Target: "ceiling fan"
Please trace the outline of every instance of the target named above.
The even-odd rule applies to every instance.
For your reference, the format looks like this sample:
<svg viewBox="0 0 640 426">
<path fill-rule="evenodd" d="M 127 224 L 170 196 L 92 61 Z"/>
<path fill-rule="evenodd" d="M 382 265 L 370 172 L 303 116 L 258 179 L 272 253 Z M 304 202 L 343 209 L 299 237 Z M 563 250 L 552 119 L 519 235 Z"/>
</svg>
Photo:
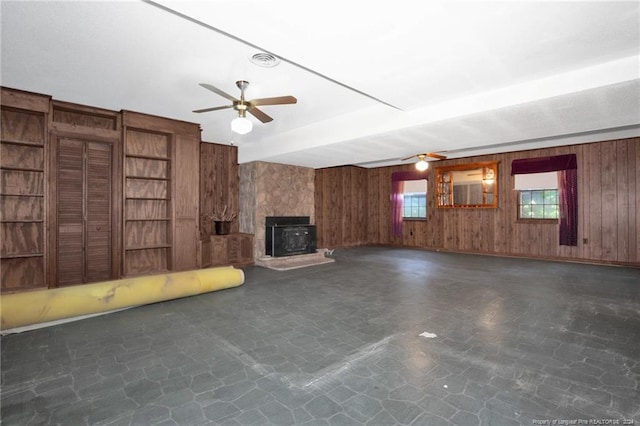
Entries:
<svg viewBox="0 0 640 426">
<path fill-rule="evenodd" d="M 252 123 L 245 116 L 247 111 L 263 123 L 271 122 L 274 119 L 256 107 L 261 106 L 287 104 L 293 104 L 297 103 L 297 99 L 292 96 L 284 96 L 246 100 L 244 94 L 245 89 L 249 86 L 249 82 L 244 80 L 240 80 L 235 83 L 241 92 L 240 100 L 215 87 L 206 83 L 200 83 L 201 86 L 231 101 L 232 105 L 228 105 L 194 110 L 193 113 L 201 113 L 225 109 L 232 108 L 238 112 L 238 116 L 232 122 L 231 126 L 233 131 L 240 134 L 245 134 L 251 131 L 252 127 Z"/>
<path fill-rule="evenodd" d="M 416 169 L 420 171 L 424 171 L 428 169 L 428 164 L 425 160 L 425 158 L 433 158 L 439 160 L 446 159 L 447 157 L 443 155 L 434 153 L 423 153 L 421 154 L 417 154 L 401 159 L 401 161 L 405 161 L 412 158 L 416 157 L 420 160 L 416 164 Z"/>
</svg>

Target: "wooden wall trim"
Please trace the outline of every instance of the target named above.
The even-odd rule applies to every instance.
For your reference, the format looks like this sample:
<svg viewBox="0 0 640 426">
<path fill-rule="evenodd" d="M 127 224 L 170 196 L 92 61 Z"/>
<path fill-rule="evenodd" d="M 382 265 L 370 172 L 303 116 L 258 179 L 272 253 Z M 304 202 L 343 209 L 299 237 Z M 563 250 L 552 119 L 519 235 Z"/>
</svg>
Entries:
<svg viewBox="0 0 640 426">
<path fill-rule="evenodd" d="M 122 110 L 121 115 L 122 113 L 123 126 L 148 130 L 153 130 L 162 133 L 174 133 L 195 134 L 200 135 L 200 128 L 199 124 L 146 114 L 132 111 Z"/>
<path fill-rule="evenodd" d="M 39 94 L 5 87 L 0 87 L 0 98 L 3 106 L 17 108 L 27 110 L 34 112 L 47 113 L 49 112 L 49 104 L 51 100 L 51 96 Z"/>
</svg>

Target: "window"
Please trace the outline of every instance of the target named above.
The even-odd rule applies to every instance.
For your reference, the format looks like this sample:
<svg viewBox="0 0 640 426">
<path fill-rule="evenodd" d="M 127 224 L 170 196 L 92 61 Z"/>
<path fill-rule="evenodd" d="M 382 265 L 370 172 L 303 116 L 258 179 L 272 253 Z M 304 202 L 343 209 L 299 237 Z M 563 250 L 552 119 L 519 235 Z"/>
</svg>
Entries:
<svg viewBox="0 0 640 426">
<path fill-rule="evenodd" d="M 403 200 L 403 218 L 426 218 L 426 201 L 427 181 L 423 179 L 424 180 L 418 180 L 404 181 Z"/>
<path fill-rule="evenodd" d="M 549 172 L 547 173 L 536 173 L 519 175 L 515 175 L 515 189 L 518 190 L 518 219 L 559 219 L 559 209 L 557 176 L 557 172 Z"/>
<path fill-rule="evenodd" d="M 519 190 L 518 213 L 518 219 L 558 219 L 559 215 L 558 193 L 557 189 L 540 189 L 536 190 Z"/>
</svg>

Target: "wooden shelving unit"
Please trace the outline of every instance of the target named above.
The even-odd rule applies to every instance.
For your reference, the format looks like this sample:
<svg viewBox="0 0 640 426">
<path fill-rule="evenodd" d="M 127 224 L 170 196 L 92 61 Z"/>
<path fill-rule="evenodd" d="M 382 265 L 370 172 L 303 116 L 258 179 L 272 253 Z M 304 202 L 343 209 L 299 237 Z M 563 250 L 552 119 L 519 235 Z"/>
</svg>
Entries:
<svg viewBox="0 0 640 426">
<path fill-rule="evenodd" d="M 124 274 L 128 276 L 172 270 L 172 236 L 173 224 L 172 213 L 173 209 L 172 184 L 172 135 L 131 128 L 126 128 L 124 146 Z"/>
<path fill-rule="evenodd" d="M 36 113 L 2 106 L 0 153 L 0 265 L 2 291 L 11 291 L 43 287 L 46 285 L 45 272 L 45 177 L 45 144 L 46 134 L 45 129 L 46 117 L 44 113 Z"/>
<path fill-rule="evenodd" d="M 200 128 L 198 124 L 124 110 L 113 111 L 54 100 L 49 96 L 1 87 L 0 184 L 0 271 L 2 292 L 16 292 L 40 288 L 52 288 L 115 279 L 126 276 L 138 276 L 197 268 L 199 238 L 199 163 Z"/>
</svg>

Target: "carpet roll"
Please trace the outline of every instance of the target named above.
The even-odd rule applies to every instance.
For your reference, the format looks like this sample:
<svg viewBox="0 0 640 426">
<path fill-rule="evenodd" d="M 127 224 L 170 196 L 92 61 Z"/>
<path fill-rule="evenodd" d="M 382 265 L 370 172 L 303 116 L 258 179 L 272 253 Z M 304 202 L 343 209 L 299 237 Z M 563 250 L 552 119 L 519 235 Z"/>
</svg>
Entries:
<svg viewBox="0 0 640 426">
<path fill-rule="evenodd" d="M 244 283 L 244 272 L 230 266 L 131 278 L 52 289 L 47 289 L 0 295 L 0 306 L 1 330 L 90 314 L 105 312 L 123 308 L 179 298 L 239 286 Z"/>
</svg>

